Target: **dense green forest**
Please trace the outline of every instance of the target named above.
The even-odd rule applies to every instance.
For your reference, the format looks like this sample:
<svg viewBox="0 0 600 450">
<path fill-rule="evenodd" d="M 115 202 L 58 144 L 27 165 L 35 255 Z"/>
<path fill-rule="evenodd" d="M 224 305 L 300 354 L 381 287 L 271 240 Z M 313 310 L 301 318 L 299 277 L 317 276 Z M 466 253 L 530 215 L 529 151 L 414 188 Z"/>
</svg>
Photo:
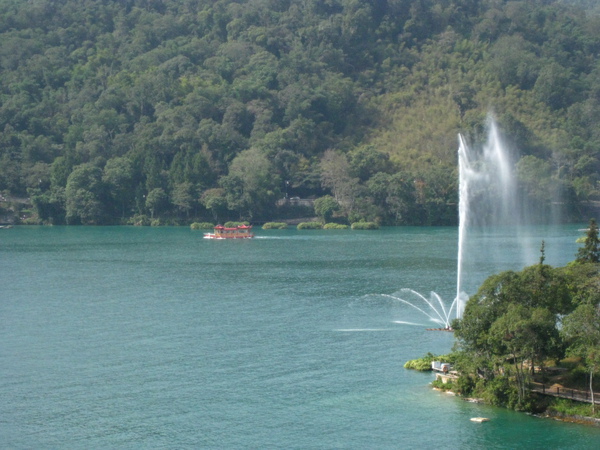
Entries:
<svg viewBox="0 0 600 450">
<path fill-rule="evenodd" d="M 413 0 L 29 0 L 0 0 L 0 192 L 7 198 L 31 198 L 34 222 L 77 224 L 146 223 L 151 219 L 169 223 L 188 223 L 195 219 L 259 221 L 314 214 L 311 207 L 283 199 L 334 197 L 333 216 L 340 221 L 370 220 L 383 224 L 451 224 L 457 221 L 457 134 L 462 131 L 473 143 L 484 140 L 486 117 L 492 112 L 510 143 L 522 156 L 516 167 L 522 187 L 542 215 L 555 199 L 548 186 L 557 187 L 573 219 L 599 198 L 600 149 L 600 13 L 595 1 Z M 0 206 L 18 208 L 18 203 L 1 202 Z"/>
</svg>

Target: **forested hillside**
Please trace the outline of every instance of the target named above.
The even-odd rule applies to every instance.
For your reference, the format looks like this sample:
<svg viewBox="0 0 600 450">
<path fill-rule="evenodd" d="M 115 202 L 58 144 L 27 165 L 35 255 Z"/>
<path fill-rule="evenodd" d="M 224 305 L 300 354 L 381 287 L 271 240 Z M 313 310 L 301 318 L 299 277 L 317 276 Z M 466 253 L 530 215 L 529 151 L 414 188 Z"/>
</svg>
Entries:
<svg viewBox="0 0 600 450">
<path fill-rule="evenodd" d="M 542 214 L 553 199 L 548 186 L 558 187 L 573 216 L 600 197 L 598 182 L 600 165 L 600 16 L 594 1 L 410 0 L 0 0 L 0 190 L 6 198 L 31 197 L 35 220 L 58 224 L 143 223 L 150 219 L 184 223 L 196 218 L 266 220 L 302 212 L 293 205 L 275 206 L 282 197 L 319 198 L 330 194 L 334 199 L 331 208 L 341 220 L 373 220 L 385 224 L 449 224 L 456 223 L 457 183 L 457 132 L 465 133 L 473 142 L 482 141 L 487 114 L 492 111 L 506 135 L 523 156 L 516 167 L 523 187 Z"/>
</svg>

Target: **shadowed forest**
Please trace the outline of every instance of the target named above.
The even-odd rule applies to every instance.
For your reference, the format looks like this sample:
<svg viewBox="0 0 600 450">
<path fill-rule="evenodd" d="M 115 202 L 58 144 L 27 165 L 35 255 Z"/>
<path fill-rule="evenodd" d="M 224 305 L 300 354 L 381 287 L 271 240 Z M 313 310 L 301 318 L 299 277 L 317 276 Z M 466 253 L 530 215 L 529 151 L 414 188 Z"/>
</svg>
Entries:
<svg viewBox="0 0 600 450">
<path fill-rule="evenodd" d="M 488 113 L 498 120 L 509 145 L 521 155 L 515 168 L 521 188 L 540 219 L 550 212 L 552 202 L 562 202 L 565 220 L 580 220 L 600 198 L 600 8 L 595 1 L 414 0 L 116 0 L 0 0 L 0 187 L 2 212 L 30 207 L 25 223 L 82 224 L 181 224 L 203 219 L 260 221 L 319 215 L 341 222 L 372 221 L 385 225 L 449 225 L 457 223 L 457 133 L 464 133 L 472 143 L 484 141 Z M 301 199 L 320 199 L 320 213 Z M 30 204 L 9 201 L 30 198 Z"/>
</svg>

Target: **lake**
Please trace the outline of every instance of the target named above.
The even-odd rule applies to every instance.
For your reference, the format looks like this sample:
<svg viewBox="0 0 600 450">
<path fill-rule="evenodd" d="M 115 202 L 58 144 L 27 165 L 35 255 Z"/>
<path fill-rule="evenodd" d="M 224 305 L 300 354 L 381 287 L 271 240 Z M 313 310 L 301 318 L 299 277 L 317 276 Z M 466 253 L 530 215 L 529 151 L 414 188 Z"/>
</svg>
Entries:
<svg viewBox="0 0 600 450">
<path fill-rule="evenodd" d="M 386 296 L 407 287 L 427 296 L 434 290 L 449 304 L 456 295 L 457 228 L 392 228 L 375 231 L 256 230 L 256 239 L 239 241 L 202 240 L 202 233 L 185 228 L 83 227 L 16 227 L 0 233 L 0 447 L 15 449 L 48 448 L 357 448 L 413 448 L 431 446 L 451 448 L 598 448 L 600 428 L 568 424 L 467 402 L 431 389 L 432 374 L 404 370 L 403 363 L 429 352 L 448 353 L 454 341 L 451 333 L 425 331 L 425 327 L 437 325 L 409 306 Z M 581 226 L 528 228 L 529 244 L 524 244 L 507 228 L 472 234 L 464 286 L 470 295 L 489 274 L 538 262 L 541 240 L 545 241 L 546 263 L 559 267 L 574 258 Z M 468 420 L 475 416 L 489 417 L 492 421 L 478 425 Z"/>
</svg>

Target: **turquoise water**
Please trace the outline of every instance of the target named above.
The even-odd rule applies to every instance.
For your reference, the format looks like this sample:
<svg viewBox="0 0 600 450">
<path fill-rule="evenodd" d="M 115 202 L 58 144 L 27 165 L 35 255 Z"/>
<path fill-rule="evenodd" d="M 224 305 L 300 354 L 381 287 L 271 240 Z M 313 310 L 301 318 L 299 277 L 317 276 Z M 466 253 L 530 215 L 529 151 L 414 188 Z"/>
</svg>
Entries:
<svg viewBox="0 0 600 450">
<path fill-rule="evenodd" d="M 20 227 L 0 231 L 0 448 L 412 448 L 430 446 L 453 448 L 598 448 L 600 429 L 562 423 L 466 402 L 430 389 L 431 375 L 404 370 L 403 362 L 428 352 L 447 352 L 452 346 L 452 334 L 424 331 L 432 322 L 402 303 L 381 296 L 409 287 L 427 295 L 433 289 L 448 301 L 455 297 L 456 228 L 396 228 L 372 232 L 334 231 L 258 230 L 254 241 L 204 241 L 201 233 L 180 228 L 70 227 Z M 522 248 L 510 233 L 500 231 L 473 236 L 480 253 L 472 251 L 467 287 L 471 294 L 485 277 L 500 270 L 521 268 Z M 533 242 L 546 241 L 546 263 L 559 266 L 574 258 L 578 226 L 530 229 Z M 476 415 L 492 418 L 491 422 L 476 425 L 468 420 Z"/>
</svg>

